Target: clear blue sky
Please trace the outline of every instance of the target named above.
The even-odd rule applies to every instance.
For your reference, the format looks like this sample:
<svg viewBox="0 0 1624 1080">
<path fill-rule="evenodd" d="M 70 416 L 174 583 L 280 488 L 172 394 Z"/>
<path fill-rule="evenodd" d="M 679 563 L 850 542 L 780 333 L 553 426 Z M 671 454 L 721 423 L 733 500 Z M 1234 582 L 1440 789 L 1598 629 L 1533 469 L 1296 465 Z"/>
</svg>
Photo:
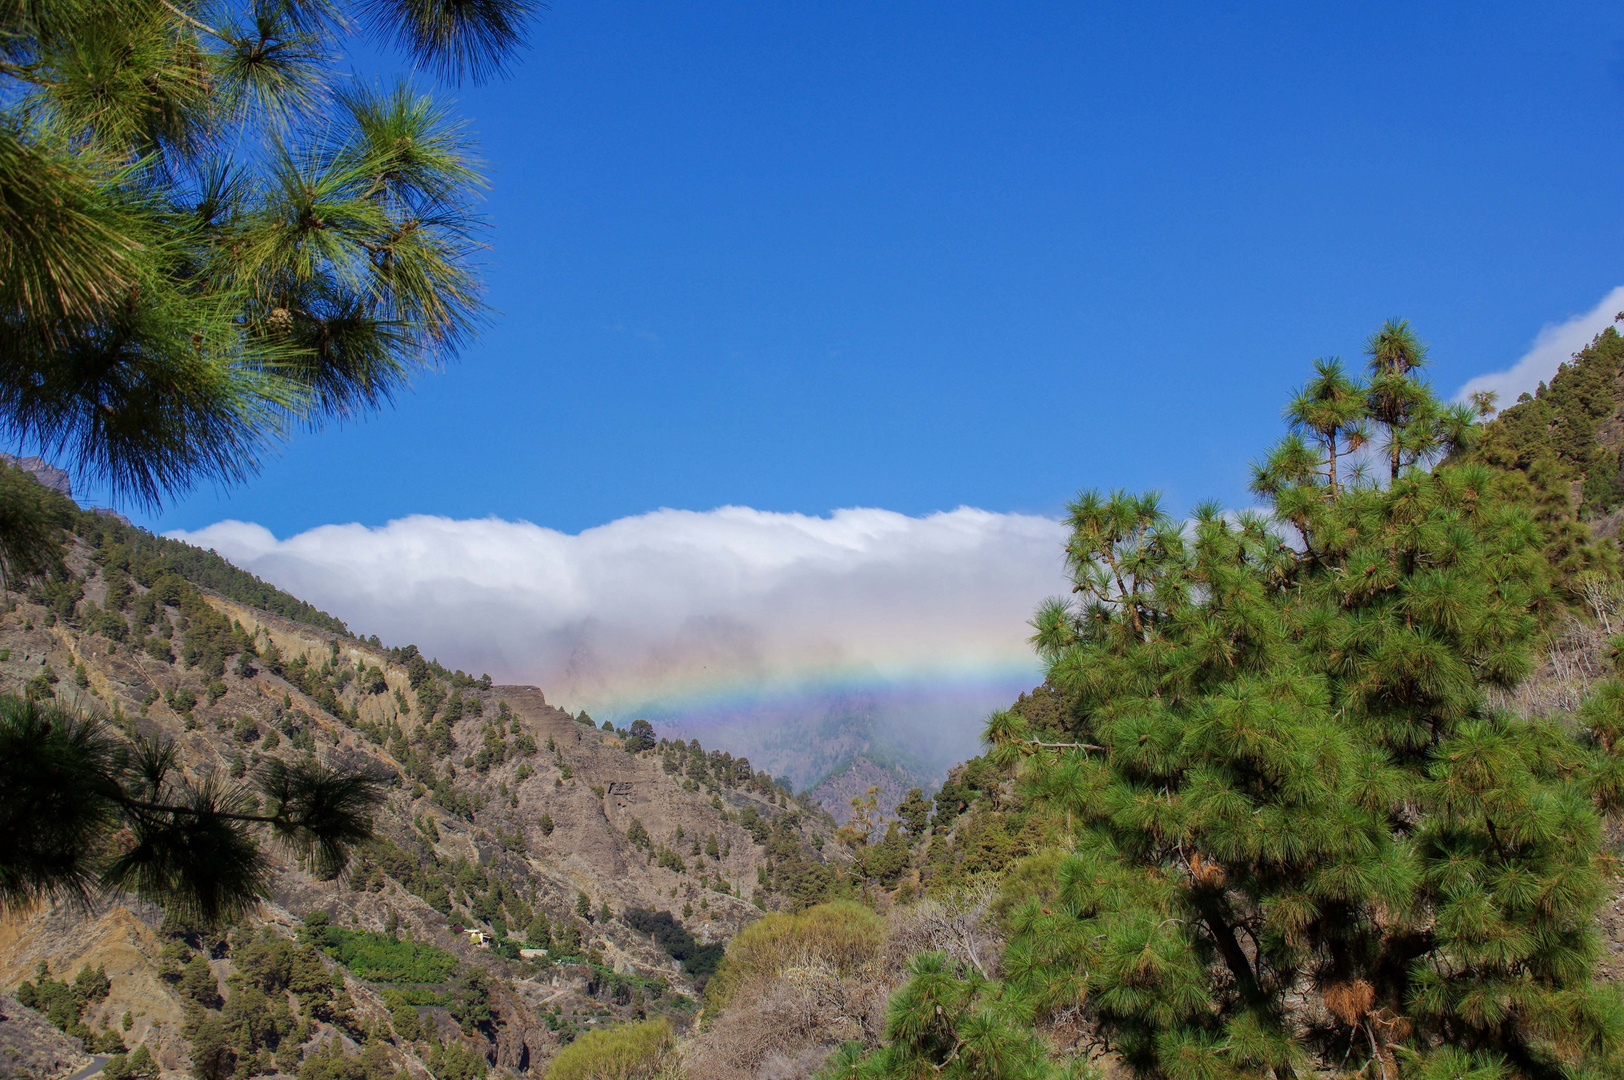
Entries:
<svg viewBox="0 0 1624 1080">
<path fill-rule="evenodd" d="M 488 330 L 457 364 L 372 421 L 297 439 L 254 480 L 227 495 L 204 489 L 141 521 L 167 530 L 240 517 L 284 535 L 326 522 L 378 523 L 413 512 L 521 518 L 571 531 L 663 506 L 701 510 L 728 503 L 813 513 L 862 504 L 915 514 L 957 506 L 1055 513 L 1079 486 L 1161 488 L 1175 511 L 1209 496 L 1244 503 L 1247 463 L 1277 435 L 1280 403 L 1317 355 L 1357 356 L 1363 337 L 1389 315 L 1407 316 L 1432 343 L 1440 389 L 1515 361 L 1542 325 L 1588 308 L 1624 279 L 1624 12 L 1615 5 L 1280 5 L 828 3 L 814 5 L 556 0 L 510 80 L 456 93 L 489 165 Z"/>
</svg>

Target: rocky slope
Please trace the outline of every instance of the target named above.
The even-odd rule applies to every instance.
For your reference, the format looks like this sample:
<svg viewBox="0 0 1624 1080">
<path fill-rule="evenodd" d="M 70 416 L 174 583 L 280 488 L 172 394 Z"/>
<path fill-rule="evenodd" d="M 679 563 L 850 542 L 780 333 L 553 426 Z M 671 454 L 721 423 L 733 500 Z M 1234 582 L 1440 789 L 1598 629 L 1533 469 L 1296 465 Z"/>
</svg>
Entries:
<svg viewBox="0 0 1624 1080">
<path fill-rule="evenodd" d="M 0 1080 L 33 1080 L 37 1078 L 69 1075 L 91 1062 L 91 1057 L 82 1050 L 78 1041 L 59 1031 L 35 1010 L 24 1007 L 12 996 L 0 994 Z"/>
<path fill-rule="evenodd" d="M 431 1039 L 412 1039 L 391 1019 L 400 988 L 365 980 L 323 958 L 354 1006 L 348 1022 L 326 1020 L 304 1000 L 303 1058 L 332 1040 L 353 1051 L 370 1041 L 387 1046 L 388 1068 L 421 1077 L 455 1042 L 504 1075 L 534 1075 L 559 1044 L 607 1016 L 664 1013 L 681 1025 L 691 1016 L 705 965 L 675 958 L 728 938 L 761 913 L 838 877 L 841 859 L 825 818 L 790 799 L 768 776 L 694 743 L 668 743 L 592 727 L 549 705 L 541 691 L 448 672 L 415 653 L 356 638 L 318 612 L 299 622 L 187 581 L 203 557 L 107 518 L 78 512 L 63 572 L 23 592 L 0 592 L 0 692 L 24 693 L 101 715 L 128 732 L 174 740 L 189 775 L 247 776 L 265 757 L 299 755 L 388 777 L 392 785 L 372 842 L 339 880 L 318 881 L 285 857 L 276 866 L 274 896 L 246 926 L 211 936 L 166 923 L 162 912 L 127 900 L 91 914 L 48 906 L 0 921 L 0 988 L 11 990 L 34 978 L 41 960 L 53 979 L 66 981 L 86 966 L 104 968 L 111 991 L 83 1011 L 90 1032 L 117 1029 L 125 1046 L 147 1045 L 167 1070 L 185 1070 L 200 1014 L 175 977 L 176 966 L 203 955 L 229 1000 L 238 953 L 260 928 L 292 942 L 312 911 L 347 931 L 411 937 L 488 974 L 491 1020 L 459 1024 L 444 1011 L 445 987 L 426 987 L 415 1010 L 444 1030 Z M 660 943 L 626 922 L 638 910 L 668 911 L 691 937 L 691 945 Z M 239 1053 L 239 1067 L 298 1072 L 300 1057 L 257 1047 Z M 500 947 L 477 949 L 459 927 L 480 928 Z M 517 958 L 525 944 L 552 945 L 547 957 Z M 299 603 L 284 597 L 273 606 L 299 615 Z"/>
</svg>

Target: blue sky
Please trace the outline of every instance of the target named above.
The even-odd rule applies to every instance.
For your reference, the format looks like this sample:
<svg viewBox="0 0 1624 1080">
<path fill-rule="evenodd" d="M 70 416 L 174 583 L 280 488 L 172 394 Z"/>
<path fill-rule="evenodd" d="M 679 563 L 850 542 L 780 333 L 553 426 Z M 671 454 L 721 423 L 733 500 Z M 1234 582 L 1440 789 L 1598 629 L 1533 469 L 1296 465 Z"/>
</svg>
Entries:
<svg viewBox="0 0 1624 1080">
<path fill-rule="evenodd" d="M 412 513 L 530 520 L 568 533 L 663 507 L 704 510 L 727 504 L 810 514 L 866 505 L 913 515 L 958 507 L 1054 514 L 1079 486 L 1159 488 L 1177 510 L 1209 496 L 1244 503 L 1247 463 L 1277 435 L 1280 403 L 1316 355 L 1358 355 L 1361 339 L 1387 316 L 1408 316 L 1432 345 L 1441 390 L 1514 363 L 1544 326 L 1590 308 L 1624 278 L 1624 15 L 1605 5 L 1279 5 L 875 4 L 766 5 L 559 0 L 535 25 L 532 47 L 508 81 L 455 91 L 489 165 L 488 329 L 459 362 L 371 421 L 296 439 L 255 480 L 227 494 L 205 489 L 137 520 L 161 529 L 196 529 L 228 517 L 259 523 L 281 537 L 325 523 L 379 524 Z"/>
</svg>

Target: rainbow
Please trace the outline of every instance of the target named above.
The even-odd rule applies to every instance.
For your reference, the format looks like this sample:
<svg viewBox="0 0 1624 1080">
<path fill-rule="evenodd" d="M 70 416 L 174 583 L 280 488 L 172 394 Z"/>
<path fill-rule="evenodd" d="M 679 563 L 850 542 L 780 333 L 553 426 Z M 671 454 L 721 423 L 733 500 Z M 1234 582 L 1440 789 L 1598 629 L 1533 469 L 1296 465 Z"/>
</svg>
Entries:
<svg viewBox="0 0 1624 1080">
<path fill-rule="evenodd" d="M 988 713 L 1007 706 L 1043 679 L 1042 664 L 1029 653 L 1024 656 L 1003 655 L 944 665 L 837 664 L 765 678 L 744 673 L 683 672 L 656 685 L 631 688 L 621 684 L 614 695 L 583 703 L 590 715 L 623 725 L 637 718 L 649 719 L 661 736 L 698 739 L 705 746 L 748 756 L 756 766 L 788 778 L 798 790 L 814 784 L 856 754 L 901 764 L 919 778 L 939 779 L 949 766 L 981 752 L 980 737 Z"/>
</svg>

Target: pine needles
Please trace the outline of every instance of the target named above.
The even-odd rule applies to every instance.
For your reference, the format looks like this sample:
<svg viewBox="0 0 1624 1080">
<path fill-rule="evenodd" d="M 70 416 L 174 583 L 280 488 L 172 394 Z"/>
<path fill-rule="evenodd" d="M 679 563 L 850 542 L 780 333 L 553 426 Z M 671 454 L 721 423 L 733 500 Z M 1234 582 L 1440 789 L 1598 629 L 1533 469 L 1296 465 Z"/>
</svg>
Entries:
<svg viewBox="0 0 1624 1080">
<path fill-rule="evenodd" d="M 371 836 L 371 813 L 383 796 L 377 778 L 342 774 L 315 763 L 286 764 L 273 757 L 248 785 L 229 782 L 216 775 L 187 776 L 179 770 L 173 744 L 139 738 L 123 740 L 99 722 L 17 696 L 0 696 L 0 910 L 11 910 L 46 898 L 88 904 L 103 890 L 122 889 L 162 905 L 178 917 L 204 926 L 230 921 L 267 894 L 270 866 L 255 833 L 268 831 L 319 876 L 331 876 L 342 869 L 355 845 Z"/>
<path fill-rule="evenodd" d="M 1073 504 L 1067 556 L 1082 603 L 1052 599 L 1034 617 L 1034 643 L 1077 706 L 1068 738 L 1040 743 L 1012 713 L 988 722 L 995 759 L 1020 762 L 1027 789 L 1075 822 L 1074 848 L 1058 862 L 1059 905 L 1016 910 L 1007 989 L 1044 1016 L 1080 1008 L 1138 1075 L 1194 1080 L 1326 1070 L 1382 1075 L 1613 1076 L 1624 1057 L 1624 1000 L 1591 977 L 1598 946 L 1595 916 L 1611 864 L 1601 850 L 1600 816 L 1618 809 L 1622 691 L 1605 690 L 1578 721 L 1522 718 L 1489 705 L 1527 676 L 1544 626 L 1563 606 L 1558 589 L 1589 541 L 1543 510 L 1536 482 L 1470 462 L 1475 422 L 1441 406 L 1415 374 L 1425 354 L 1406 325 L 1392 322 L 1372 339 L 1372 382 L 1361 386 L 1328 361 L 1286 410 L 1294 430 L 1256 469 L 1256 489 L 1273 503 L 1273 521 L 1200 507 L 1187 524 L 1170 521 L 1150 497 L 1085 493 Z M 1382 451 L 1381 485 L 1356 467 L 1367 444 Z"/>
<path fill-rule="evenodd" d="M 76 0 L 61 5 L 16 4 L 0 14 L 0 334 L 0 430 L 16 441 L 31 442 L 123 496 L 149 505 L 201 483 L 235 484 L 250 476 L 290 429 L 361 417 L 389 403 L 416 375 L 457 355 L 484 313 L 472 261 L 480 223 L 470 208 L 481 181 L 466 134 L 445 108 L 411 87 L 333 89 L 329 67 L 351 12 L 321 1 L 251 0 L 240 8 L 163 0 Z M 357 4 L 355 16 L 400 28 L 406 47 L 449 77 L 488 75 L 509 58 L 533 5 L 519 0 L 445 4 L 418 0 Z"/>
</svg>

